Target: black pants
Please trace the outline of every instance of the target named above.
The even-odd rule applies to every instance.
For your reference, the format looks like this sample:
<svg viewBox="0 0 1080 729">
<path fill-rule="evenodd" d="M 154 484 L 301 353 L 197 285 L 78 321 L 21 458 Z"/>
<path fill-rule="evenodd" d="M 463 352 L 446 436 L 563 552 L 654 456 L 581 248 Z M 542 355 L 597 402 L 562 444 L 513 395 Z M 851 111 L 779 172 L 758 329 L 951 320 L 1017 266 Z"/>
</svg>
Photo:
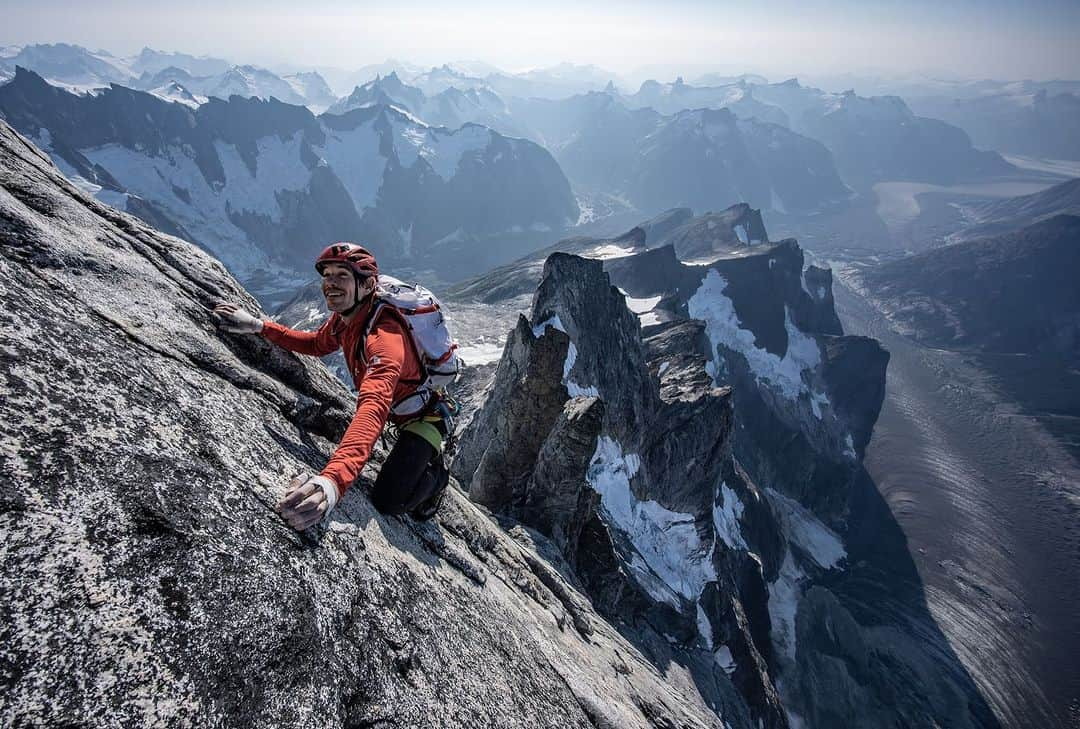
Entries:
<svg viewBox="0 0 1080 729">
<path fill-rule="evenodd" d="M 437 491 L 444 466 L 439 452 L 424 438 L 410 431 L 403 430 L 380 470 L 371 493 L 371 502 L 380 513 L 393 515 L 410 512 L 430 497 Z"/>
</svg>

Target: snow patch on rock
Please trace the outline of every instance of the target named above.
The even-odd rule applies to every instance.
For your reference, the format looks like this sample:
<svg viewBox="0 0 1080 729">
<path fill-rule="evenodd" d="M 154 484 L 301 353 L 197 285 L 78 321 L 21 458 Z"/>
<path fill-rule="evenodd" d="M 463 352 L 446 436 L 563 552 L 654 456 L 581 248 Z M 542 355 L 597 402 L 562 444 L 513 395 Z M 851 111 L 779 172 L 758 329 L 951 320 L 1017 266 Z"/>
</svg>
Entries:
<svg viewBox="0 0 1080 729">
<path fill-rule="evenodd" d="M 266 216 L 275 222 L 281 221 L 283 214 L 276 195 L 283 190 L 295 191 L 305 189 L 311 180 L 311 173 L 301 161 L 302 133 L 298 131 L 284 141 L 276 136 L 263 137 L 256 142 L 257 152 L 254 176 L 234 145 L 217 140 L 213 143 L 224 169 L 225 185 L 220 194 L 232 211 L 249 212 Z"/>
<path fill-rule="evenodd" d="M 200 243 L 210 247 L 215 256 L 241 277 L 254 269 L 269 266 L 266 254 L 248 240 L 247 234 L 233 223 L 227 203 L 230 196 L 239 201 L 246 198 L 239 190 L 224 191 L 212 188 L 188 151 L 175 146 L 166 147 L 159 156 L 152 156 L 113 143 L 80 151 L 89 161 L 106 169 L 124 188 L 139 190 L 140 196 L 156 204 Z M 242 178 L 232 177 L 237 186 L 244 184 Z M 178 195 L 178 190 L 188 197 L 189 202 Z M 246 178 L 251 179 L 245 168 Z"/>
<path fill-rule="evenodd" d="M 776 580 L 768 585 L 769 598 L 768 607 L 771 624 L 771 637 L 774 644 L 782 654 L 793 661 L 795 657 L 796 643 L 795 622 L 801 590 L 800 583 L 806 575 L 797 567 L 789 549 L 786 555 Z"/>
<path fill-rule="evenodd" d="M 572 340 L 568 347 L 567 355 L 564 363 L 562 379 L 570 397 L 589 396 L 596 397 L 600 396 L 598 389 L 594 386 L 582 386 L 568 378 L 577 358 L 577 348 Z M 533 327 L 533 335 L 538 338 L 544 335 L 549 326 L 562 332 L 567 333 L 557 313 L 540 324 Z"/>
<path fill-rule="evenodd" d="M 778 195 L 774 188 L 771 192 L 771 199 L 770 206 L 775 213 L 786 214 L 787 212 L 782 200 Z"/>
<path fill-rule="evenodd" d="M 413 119 L 407 117 L 392 120 L 394 149 L 402 166 L 410 168 L 422 157 L 445 182 L 456 176 L 458 165 L 465 154 L 485 149 L 491 141 L 490 129 L 477 125 L 466 125 L 454 132 L 419 124 Z"/>
<path fill-rule="evenodd" d="M 722 482 L 720 490 L 723 503 L 713 505 L 713 522 L 717 534 L 730 549 L 749 549 L 742 536 L 739 522 L 744 510 L 744 506 L 734 491 L 727 486 L 726 482 Z"/>
<path fill-rule="evenodd" d="M 726 279 L 714 269 L 709 269 L 699 288 L 688 301 L 688 311 L 691 317 L 704 321 L 707 334 L 712 344 L 714 358 L 707 366 L 708 373 L 716 379 L 721 364 L 720 345 L 745 357 L 757 381 L 767 383 L 789 400 L 796 402 L 804 392 L 810 400 L 817 416 L 821 418 L 820 405 L 829 403 L 826 395 L 812 391 L 803 378 L 803 373 L 820 366 L 821 354 L 816 340 L 801 331 L 792 321 L 790 311 L 785 306 L 785 326 L 788 337 L 787 350 L 782 358 L 756 345 L 756 338 L 753 332 L 743 328 L 735 310 L 733 301 L 723 293 L 728 285 Z"/>
<path fill-rule="evenodd" d="M 465 240 L 466 235 L 464 230 L 460 226 L 457 229 L 430 244 L 434 247 L 454 242 L 460 242 Z"/>
<path fill-rule="evenodd" d="M 380 152 L 380 138 L 371 121 L 348 131 L 331 129 L 324 124 L 322 128 L 325 136 L 325 144 L 321 149 L 322 157 L 333 161 L 330 166 L 347 191 L 358 213 L 363 213 L 364 209 L 375 205 L 378 191 L 382 184 L 383 177 L 388 160 Z"/>
<path fill-rule="evenodd" d="M 658 296 L 642 298 L 634 298 L 627 295 L 623 291 L 626 304 L 630 311 L 636 314 L 643 314 L 652 311 L 658 304 L 663 296 Z"/>
<path fill-rule="evenodd" d="M 501 342 L 491 342 L 482 340 L 471 344 L 458 347 L 458 355 L 467 366 L 478 366 L 498 362 L 503 354 L 505 345 Z"/>
<path fill-rule="evenodd" d="M 790 542 L 798 547 L 804 552 L 820 567 L 828 569 L 838 567 L 846 557 L 846 551 L 839 536 L 827 527 L 808 510 L 796 501 L 770 488 L 765 489 L 774 511 L 785 528 L 784 532 Z"/>
<path fill-rule="evenodd" d="M 737 665 L 727 645 L 722 645 L 715 650 L 714 655 L 715 661 L 720 668 L 729 676 L 735 672 Z"/>
<path fill-rule="evenodd" d="M 47 129 L 41 128 L 38 138 L 31 138 L 35 144 L 49 155 L 52 161 L 68 180 L 80 189 L 101 201 L 119 210 L 126 210 L 127 194 L 107 189 L 88 180 L 79 174 L 75 168 L 53 150 L 51 132 Z"/>
<path fill-rule="evenodd" d="M 621 247 L 613 244 L 607 244 L 595 248 L 581 254 L 582 257 L 593 259 L 605 260 L 630 256 L 638 252 L 634 249 Z"/>
<path fill-rule="evenodd" d="M 559 316 L 556 314 L 551 317 L 540 324 L 533 327 L 533 337 L 538 338 L 545 334 L 548 327 L 551 327 L 561 332 L 566 333 L 566 330 Z"/>
<path fill-rule="evenodd" d="M 601 497 L 601 507 L 610 525 L 624 532 L 650 569 L 673 591 L 687 600 L 697 600 L 706 584 L 717 579 L 712 562 L 714 544 L 705 545 L 699 538 L 693 515 L 669 510 L 653 500 L 638 501 L 631 491 L 630 482 L 640 463 L 636 456 L 624 456 L 621 445 L 607 436 L 601 436 L 587 470 L 587 482 Z"/>
<path fill-rule="evenodd" d="M 712 650 L 713 645 L 712 632 L 712 628 L 704 609 L 699 601 L 696 607 L 696 619 L 699 635 L 700 635 L 707 650 Z"/>
<path fill-rule="evenodd" d="M 852 459 L 857 459 L 857 453 L 854 444 L 852 435 L 849 433 L 845 435 L 844 447 L 843 454 Z"/>
</svg>

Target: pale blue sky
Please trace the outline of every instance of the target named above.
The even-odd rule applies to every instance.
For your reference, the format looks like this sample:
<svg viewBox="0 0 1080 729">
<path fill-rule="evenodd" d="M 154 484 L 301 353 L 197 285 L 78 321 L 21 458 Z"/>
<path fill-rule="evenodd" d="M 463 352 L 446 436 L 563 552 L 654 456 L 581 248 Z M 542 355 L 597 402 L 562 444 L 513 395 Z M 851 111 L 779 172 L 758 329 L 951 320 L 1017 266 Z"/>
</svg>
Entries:
<svg viewBox="0 0 1080 729">
<path fill-rule="evenodd" d="M 842 72 L 935 72 L 967 77 L 1025 78 L 1080 78 L 1080 1 L 1047 0 L 1020 3 L 1001 0 L 911 0 L 907 2 L 856 2 L 852 0 L 767 0 L 753 4 L 684 0 L 662 3 L 605 0 L 589 3 L 462 2 L 450 3 L 421 0 L 301 3 L 276 0 L 192 0 L 166 5 L 129 0 L 90 2 L 83 0 L 3 0 L 0 45 L 65 41 L 126 55 L 144 46 L 223 56 L 236 61 L 278 65 L 354 67 L 395 57 L 426 65 L 461 59 L 483 59 L 512 71 L 566 61 L 596 64 L 620 74 L 657 63 L 763 73 L 771 77 Z"/>
</svg>

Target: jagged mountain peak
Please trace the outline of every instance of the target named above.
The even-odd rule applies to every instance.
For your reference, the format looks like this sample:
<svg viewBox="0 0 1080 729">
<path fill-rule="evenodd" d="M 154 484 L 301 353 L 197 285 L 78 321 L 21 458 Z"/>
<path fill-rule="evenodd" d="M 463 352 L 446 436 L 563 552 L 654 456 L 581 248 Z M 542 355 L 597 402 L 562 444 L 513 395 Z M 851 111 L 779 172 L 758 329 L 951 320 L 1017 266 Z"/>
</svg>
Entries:
<svg viewBox="0 0 1080 729">
<path fill-rule="evenodd" d="M 11 83 L 34 88 L 56 88 L 57 92 L 63 91 L 52 86 L 43 78 L 38 74 L 32 70 L 21 65 L 15 65 L 15 74 Z"/>
<path fill-rule="evenodd" d="M 602 261 L 556 251 L 544 259 L 529 318 L 522 318 L 511 333 L 485 402 L 464 436 L 456 465 L 468 484 L 470 498 L 550 535 L 600 609 L 644 630 L 661 632 L 695 666 L 694 656 L 725 644 L 723 669 L 737 688 L 751 718 L 767 726 L 786 726 L 770 676 L 772 654 L 765 583 L 777 581 L 785 548 L 773 517 L 767 499 L 733 458 L 732 390 L 715 387 L 725 356 L 733 370 L 741 354 L 709 354 L 717 345 L 716 320 L 706 314 L 700 323 L 687 318 L 686 305 L 696 317 L 713 272 L 678 263 L 670 245 Z M 782 332 L 785 303 L 804 302 L 800 282 L 801 253 L 796 245 L 761 246 L 753 258 L 730 264 L 744 271 L 738 290 L 730 292 L 746 325 L 763 335 L 763 326 L 745 313 L 761 306 L 780 312 Z M 761 432 L 782 431 L 807 452 L 814 450 L 800 428 L 814 428 L 806 396 L 808 424 L 769 422 Z M 642 326 L 657 304 L 676 315 L 662 323 Z M 836 550 L 810 558 L 806 570 L 835 564 Z M 723 616 L 729 609 L 748 616 L 738 629 Z M 750 377 L 735 388 L 772 391 Z M 820 525 L 814 526 L 834 548 L 840 542 Z M 769 304 L 778 283 L 786 278 L 783 294 Z M 793 637 L 791 621 L 773 628 Z M 624 238 L 645 238 L 640 226 Z M 726 581 L 736 573 L 741 588 Z M 707 459 L 691 457 L 704 451 L 713 455 Z M 710 684 L 695 672 L 700 688 Z M 814 520 L 799 510 L 795 519 Z M 578 249 L 588 241 L 567 241 Z M 791 350 L 811 344 L 790 342 Z M 704 665 L 705 676 L 720 675 Z M 739 280 L 730 269 L 727 281 Z"/>
</svg>

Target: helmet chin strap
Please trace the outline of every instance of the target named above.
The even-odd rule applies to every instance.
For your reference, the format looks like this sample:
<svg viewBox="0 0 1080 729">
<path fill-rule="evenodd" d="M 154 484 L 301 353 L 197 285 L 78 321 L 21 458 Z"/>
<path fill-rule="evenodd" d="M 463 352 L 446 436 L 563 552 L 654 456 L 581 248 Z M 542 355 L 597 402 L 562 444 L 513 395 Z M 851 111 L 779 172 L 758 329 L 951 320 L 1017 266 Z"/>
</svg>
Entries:
<svg viewBox="0 0 1080 729">
<path fill-rule="evenodd" d="M 355 297 L 355 302 L 348 310 L 341 312 L 341 316 L 349 316 L 360 306 L 364 299 L 361 299 L 360 294 L 362 286 L 362 281 L 359 276 L 354 273 L 354 279 L 356 284 Z"/>
</svg>

